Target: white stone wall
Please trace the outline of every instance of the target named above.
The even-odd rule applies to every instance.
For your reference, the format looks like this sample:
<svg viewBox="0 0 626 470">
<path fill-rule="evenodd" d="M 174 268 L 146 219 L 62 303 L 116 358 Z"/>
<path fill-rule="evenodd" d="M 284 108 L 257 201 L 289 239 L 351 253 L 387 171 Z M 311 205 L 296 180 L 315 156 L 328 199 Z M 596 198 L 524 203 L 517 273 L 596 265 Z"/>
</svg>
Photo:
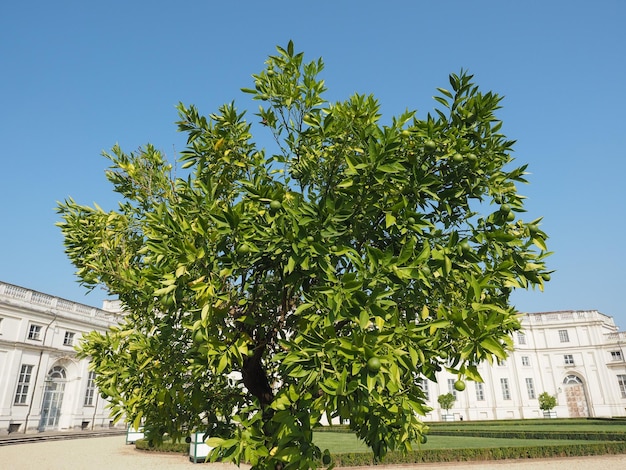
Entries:
<svg viewBox="0 0 626 470">
<path fill-rule="evenodd" d="M 523 315 L 522 321 L 525 344 L 520 344 L 518 336 L 514 337 L 515 350 L 504 364 L 491 366 L 483 365 L 479 369 L 484 380 L 484 401 L 476 400 L 476 384 L 468 382 L 465 392 L 457 392 L 457 400 L 451 412 L 455 415 L 455 419 L 474 420 L 488 419 L 533 418 L 543 417 L 537 398 L 543 391 L 557 396 L 558 405 L 555 409 L 558 417 L 573 417 L 577 416 L 600 417 L 626 416 L 626 397 L 622 396 L 617 376 L 626 374 L 626 332 L 619 332 L 612 318 L 597 311 L 565 311 L 528 314 Z M 437 401 L 438 395 L 448 392 L 447 379 L 456 377 L 442 370 L 437 377 L 439 384 L 429 383 L 430 398 L 429 405 L 435 409 L 426 417 L 428 421 L 441 420 L 441 414 Z M 501 379 L 508 379 L 511 397 L 507 401 L 502 394 Z M 526 382 L 527 377 L 533 381 L 535 398 L 529 398 Z M 566 384 L 567 378 L 573 376 L 582 382 L 578 385 Z M 562 342 L 559 334 L 562 330 L 567 332 L 568 342 Z M 619 352 L 621 359 L 613 357 L 610 352 Z M 577 405 L 572 404 L 573 397 L 578 397 Z"/>
<path fill-rule="evenodd" d="M 6 433 L 11 427 L 14 432 L 35 432 L 45 430 L 59 430 L 86 427 L 108 427 L 110 420 L 106 404 L 95 389 L 93 406 L 85 406 L 85 395 L 89 373 L 87 359 L 77 359 L 74 347 L 80 340 L 82 334 L 95 330 L 104 332 L 107 328 L 119 321 L 119 314 L 103 310 L 6 283 L 0 282 L 0 378 L 0 433 Z M 23 403 L 16 403 L 16 395 L 22 365 L 33 366 Z M 32 326 L 39 327 L 38 336 L 29 339 Z"/>
</svg>

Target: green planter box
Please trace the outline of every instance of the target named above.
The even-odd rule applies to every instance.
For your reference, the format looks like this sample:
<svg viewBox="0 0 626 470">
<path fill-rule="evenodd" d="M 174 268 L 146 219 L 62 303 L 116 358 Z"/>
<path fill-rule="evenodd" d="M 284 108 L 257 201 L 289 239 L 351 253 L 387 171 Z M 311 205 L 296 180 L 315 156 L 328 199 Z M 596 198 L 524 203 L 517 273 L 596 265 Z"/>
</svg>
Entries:
<svg viewBox="0 0 626 470">
<path fill-rule="evenodd" d="M 201 463 L 205 462 L 207 456 L 212 449 L 213 448 L 209 446 L 204 442 L 209 436 L 204 432 L 196 432 L 191 435 L 191 439 L 189 449 L 189 457 L 192 462 L 196 463 L 201 462 Z"/>
</svg>

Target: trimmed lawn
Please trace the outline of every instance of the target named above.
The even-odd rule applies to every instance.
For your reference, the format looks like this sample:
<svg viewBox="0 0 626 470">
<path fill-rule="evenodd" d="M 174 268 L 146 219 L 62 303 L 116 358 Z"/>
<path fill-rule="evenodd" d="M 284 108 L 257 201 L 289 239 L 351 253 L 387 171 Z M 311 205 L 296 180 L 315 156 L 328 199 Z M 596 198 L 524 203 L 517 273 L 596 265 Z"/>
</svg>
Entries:
<svg viewBox="0 0 626 470">
<path fill-rule="evenodd" d="M 415 444 L 414 450 L 425 449 L 451 449 L 474 448 L 490 448 L 513 447 L 536 446 L 559 445 L 589 444 L 591 441 L 583 440 L 547 439 L 516 439 L 450 436 L 428 436 L 428 443 L 421 445 Z M 369 448 L 350 433 L 334 432 L 321 432 L 319 433 L 314 433 L 314 442 L 322 449 L 327 449 L 332 453 L 354 453 L 369 452 Z"/>
<path fill-rule="evenodd" d="M 601 420 L 577 419 L 541 419 L 537 420 L 499 421 L 463 422 L 443 423 L 439 422 L 433 423 L 428 423 L 432 431 L 476 430 L 505 431 L 519 431 L 572 432 L 586 432 L 584 431 L 615 433 L 626 433 L 626 420 L 617 420 L 613 421 Z"/>
</svg>

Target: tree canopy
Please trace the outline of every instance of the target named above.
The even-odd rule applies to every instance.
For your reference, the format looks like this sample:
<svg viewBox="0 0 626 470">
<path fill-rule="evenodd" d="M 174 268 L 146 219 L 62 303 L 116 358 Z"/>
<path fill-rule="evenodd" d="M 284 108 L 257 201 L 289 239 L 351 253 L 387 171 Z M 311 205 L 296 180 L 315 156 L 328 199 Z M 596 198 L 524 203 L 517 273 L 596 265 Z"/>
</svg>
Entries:
<svg viewBox="0 0 626 470">
<path fill-rule="evenodd" d="M 420 419 L 428 410 L 420 379 L 434 380 L 442 367 L 464 379 L 479 380 L 478 363 L 504 359 L 512 346 L 510 334 L 521 326 L 509 298 L 513 289 L 541 288 L 550 275 L 544 263 L 546 234 L 539 228 L 539 220 L 523 221 L 524 204 L 516 184 L 525 183 L 526 166 L 512 166 L 512 141 L 507 139 L 495 114 L 502 99 L 495 93 L 481 91 L 467 72 L 449 75 L 450 89 L 438 88 L 437 108 L 422 119 L 412 110 L 382 123 L 378 100 L 358 93 L 341 102 L 326 102 L 322 59 L 306 62 L 291 42 L 269 58 L 251 88 L 242 90 L 260 102 L 255 129 L 273 136 L 274 150 L 258 148 L 251 136 L 253 127 L 232 101 L 206 117 L 194 106 L 179 104 L 178 129 L 187 135 L 187 146 L 179 157 L 185 177 L 173 177 L 171 162 L 151 144 L 128 154 L 117 146 L 104 155 L 112 164 L 105 174 L 122 200 L 115 211 L 81 205 L 71 199 L 58 204 L 66 250 L 83 284 L 90 288 L 101 286 L 120 299 L 127 312 L 124 322 L 105 334 L 90 334 L 81 345 L 81 354 L 91 357 L 101 392 L 111 400 L 115 416 L 145 422 L 148 435 L 156 441 L 166 433 L 177 438 L 195 429 L 208 430 L 213 459 L 250 463 L 256 468 L 313 468 L 326 452 L 312 443 L 312 431 L 323 418 L 348 420 L 351 429 L 381 458 L 389 449 L 409 450 L 427 429 Z"/>
<path fill-rule="evenodd" d="M 547 392 L 542 392 L 538 397 L 539 404 L 539 408 L 544 411 L 549 411 L 553 409 L 553 408 L 557 406 L 557 399 L 555 395 L 551 395 Z"/>
<path fill-rule="evenodd" d="M 453 406 L 456 400 L 456 398 L 454 394 L 450 392 L 449 393 L 440 395 L 438 396 L 437 400 L 441 408 L 447 411 L 449 411 Z"/>
</svg>

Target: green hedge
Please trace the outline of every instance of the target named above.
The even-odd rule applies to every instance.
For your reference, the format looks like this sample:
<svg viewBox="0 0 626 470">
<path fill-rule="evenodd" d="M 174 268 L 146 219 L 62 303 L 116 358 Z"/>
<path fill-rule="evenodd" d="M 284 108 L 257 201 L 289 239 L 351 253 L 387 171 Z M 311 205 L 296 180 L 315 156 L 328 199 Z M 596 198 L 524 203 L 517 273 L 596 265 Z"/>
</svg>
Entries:
<svg viewBox="0 0 626 470">
<path fill-rule="evenodd" d="M 515 419 L 481 420 L 470 420 L 449 422 L 437 421 L 425 423 L 430 426 L 435 427 L 458 427 L 480 425 L 486 425 L 491 427 L 496 426 L 526 425 L 541 424 L 556 424 L 570 426 L 576 426 L 580 424 L 589 424 L 602 426 L 613 425 L 623 426 L 626 422 L 626 417 L 615 417 L 613 418 L 539 418 Z"/>
<path fill-rule="evenodd" d="M 142 450 L 146 451 L 159 452 L 171 452 L 188 454 L 190 445 L 184 442 L 179 442 L 165 441 L 158 445 L 154 446 L 150 446 L 148 439 L 138 439 L 135 443 L 136 448 Z"/>
<path fill-rule="evenodd" d="M 321 425 L 314 428 L 314 432 L 325 432 L 346 433 L 350 433 L 354 432 L 350 430 L 349 425 Z"/>
<path fill-rule="evenodd" d="M 597 431 L 583 432 L 547 431 L 517 431 L 507 430 L 500 431 L 473 429 L 458 429 L 442 430 L 435 428 L 431 428 L 428 433 L 429 435 L 468 436 L 474 437 L 497 438 L 530 439 L 557 439 L 580 440 L 620 441 L 626 441 L 626 433 Z"/>
<path fill-rule="evenodd" d="M 371 453 L 355 453 L 333 454 L 333 460 L 336 466 L 361 466 L 381 464 L 401 464 L 435 462 L 455 462 L 470 461 L 539 458 L 545 458 L 579 456 L 614 454 L 626 453 L 626 442 L 613 442 L 611 443 L 593 443 L 582 445 L 552 445 L 537 447 L 474 448 L 466 449 L 437 449 L 414 451 L 404 455 L 394 452 L 389 454 L 380 462 L 376 462 Z"/>
</svg>

